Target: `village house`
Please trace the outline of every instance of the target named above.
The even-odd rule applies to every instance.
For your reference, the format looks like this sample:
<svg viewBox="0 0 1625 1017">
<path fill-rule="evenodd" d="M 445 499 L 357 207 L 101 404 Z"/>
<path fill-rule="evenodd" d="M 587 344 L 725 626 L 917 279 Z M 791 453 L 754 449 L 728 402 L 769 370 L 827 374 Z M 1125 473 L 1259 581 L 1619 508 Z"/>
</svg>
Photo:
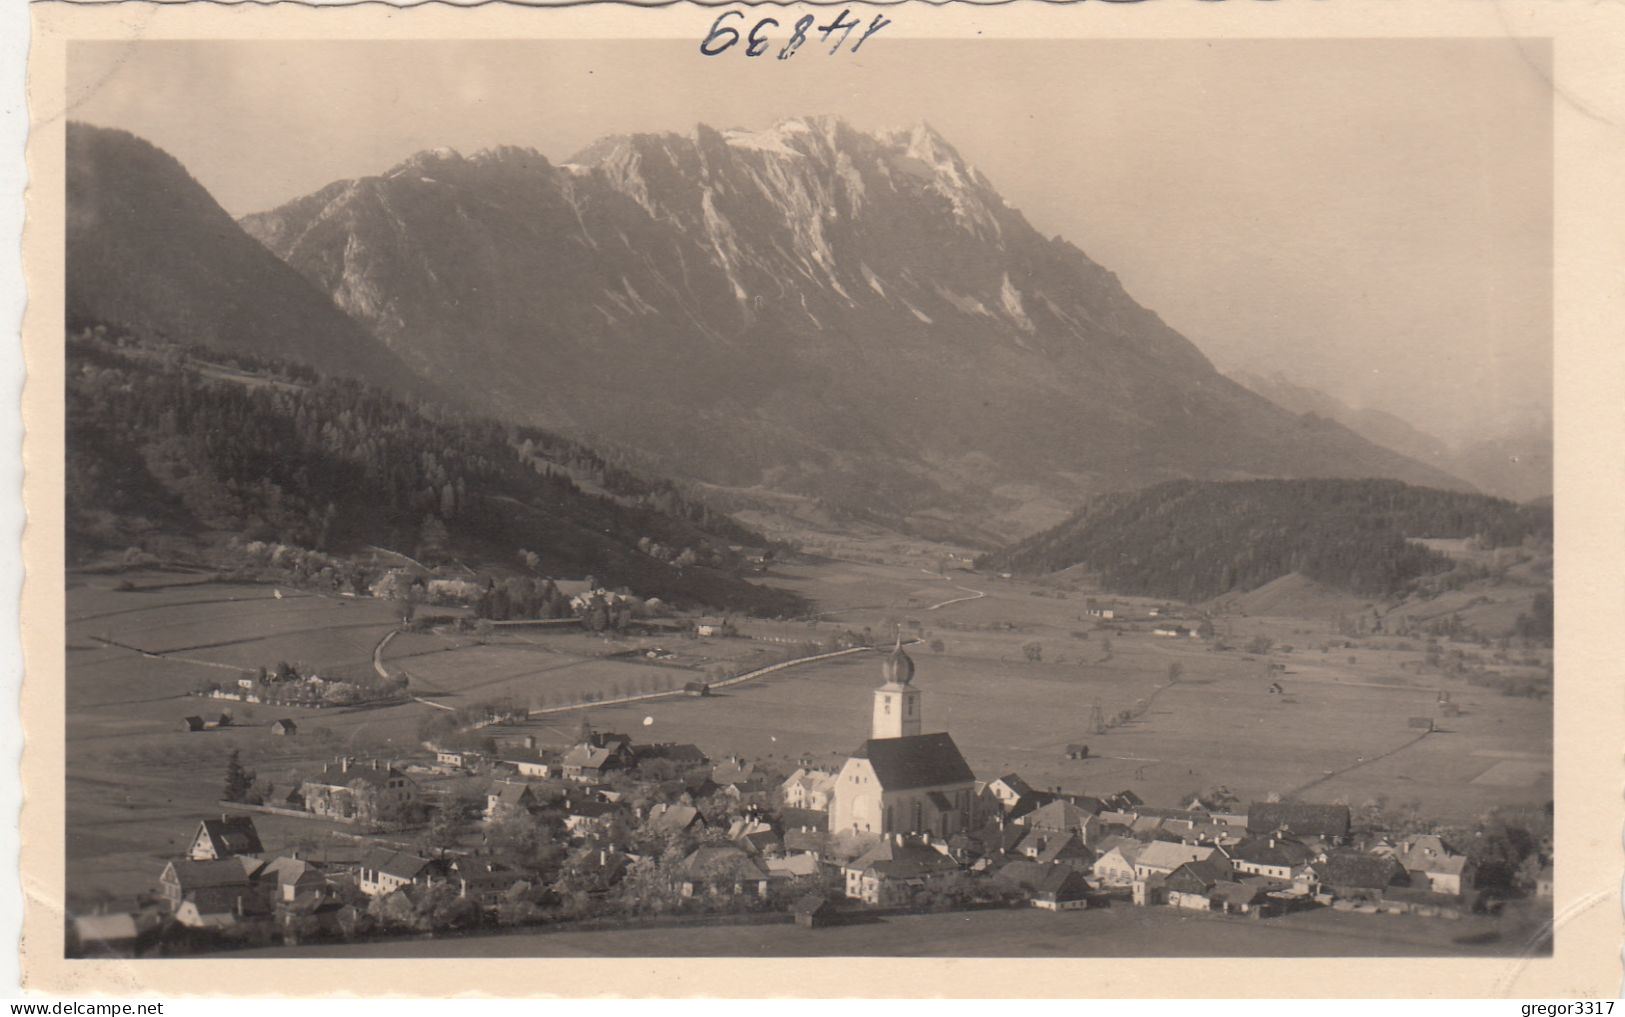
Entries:
<svg viewBox="0 0 1625 1017">
<path fill-rule="evenodd" d="M 738 847 L 731 845 L 705 845 L 694 850 L 680 865 L 678 875 L 678 891 L 685 897 L 708 896 L 741 896 L 766 897 L 770 874 L 762 864 Z"/>
<path fill-rule="evenodd" d="M 190 902 L 194 905 L 193 912 L 202 915 L 234 914 L 243 910 L 246 902 L 259 894 L 251 876 L 262 866 L 256 858 L 234 857 L 220 860 L 198 861 L 183 859 L 168 862 L 159 877 L 159 894 L 170 911 L 178 915 L 183 904 Z"/>
<path fill-rule="evenodd" d="M 1165 877 L 1163 883 L 1167 903 L 1171 906 L 1200 911 L 1212 910 L 1215 905 L 1214 894 L 1217 889 L 1227 884 L 1234 884 L 1234 871 L 1223 854 L 1216 852 L 1208 858 L 1183 864 Z"/>
<path fill-rule="evenodd" d="M 1333 851 L 1313 865 L 1322 888 L 1338 898 L 1363 902 L 1380 901 L 1389 890 L 1407 886 L 1409 881 L 1405 870 L 1394 858 L 1370 855 L 1352 851 Z"/>
<path fill-rule="evenodd" d="M 290 905 L 303 897 L 311 895 L 325 896 L 329 887 L 328 881 L 322 871 L 309 861 L 293 856 L 279 856 L 265 864 L 254 876 L 255 882 L 269 891 L 267 895 L 271 900 Z"/>
<path fill-rule="evenodd" d="M 1123 887 L 1132 884 L 1136 880 L 1135 863 L 1145 844 L 1130 837 L 1111 837 L 1101 842 L 1098 847 L 1101 851 L 1091 867 L 1091 874 L 1102 883 L 1113 886 Z"/>
<path fill-rule="evenodd" d="M 666 803 L 658 803 L 650 808 L 645 824 L 645 829 L 651 832 L 669 836 L 705 826 L 705 820 L 696 807 L 689 805 Z"/>
<path fill-rule="evenodd" d="M 1088 871 L 1095 859 L 1094 853 L 1084 845 L 1075 831 L 1031 830 L 1017 845 L 1014 853 L 1047 865 L 1062 863 Z"/>
<path fill-rule="evenodd" d="M 384 764 L 375 759 L 368 765 L 359 765 L 352 757 L 344 756 L 327 766 L 318 774 L 301 782 L 299 793 L 307 811 L 326 818 L 371 824 L 387 818 L 415 800 L 417 792 L 415 783 L 392 764 Z"/>
<path fill-rule="evenodd" d="M 1401 842 L 1395 858 L 1409 875 L 1412 886 L 1426 889 L 1437 894 L 1457 896 L 1472 887 L 1475 873 L 1470 861 L 1435 835 L 1423 834 L 1410 837 Z"/>
<path fill-rule="evenodd" d="M 623 759 L 614 749 L 583 742 L 571 748 L 561 758 L 560 768 L 562 776 L 567 779 L 587 783 L 595 783 L 601 781 L 606 773 L 623 768 Z"/>
<path fill-rule="evenodd" d="M 784 806 L 822 812 L 828 811 L 837 775 L 825 770 L 802 767 L 796 770 L 781 786 Z"/>
<path fill-rule="evenodd" d="M 1167 876 L 1184 864 L 1216 857 L 1220 859 L 1225 870 L 1230 868 L 1228 859 L 1214 847 L 1202 845 L 1189 845 L 1164 841 L 1154 841 L 1143 845 L 1134 862 L 1134 872 L 1137 880 L 1145 880 L 1154 875 Z"/>
<path fill-rule="evenodd" d="M 1270 895 L 1272 888 L 1271 881 L 1263 877 L 1249 877 L 1238 881 L 1221 881 L 1214 886 L 1210 894 L 1210 899 L 1213 907 L 1225 914 L 1243 914 L 1258 918 L 1276 905 Z"/>
<path fill-rule="evenodd" d="M 922 734 L 920 690 L 912 685 L 914 664 L 899 644 L 882 666 L 884 682 L 874 693 L 871 735 L 849 758 L 838 774 L 831 812 L 831 831 L 878 834 L 927 832 L 946 838 L 971 827 L 975 777 L 948 733 Z"/>
<path fill-rule="evenodd" d="M 615 804 L 597 798 L 584 798 L 565 801 L 564 825 L 572 835 L 584 837 L 606 832 L 610 829 L 623 810 Z"/>
<path fill-rule="evenodd" d="M 473 768 L 479 761 L 481 757 L 480 753 L 474 751 L 454 749 L 450 750 L 442 749 L 436 751 L 436 761 L 447 766 L 467 768 Z"/>
<path fill-rule="evenodd" d="M 187 853 L 189 858 L 196 861 L 206 861 L 226 859 L 236 856 L 259 856 L 264 850 L 251 817 L 222 815 L 219 819 L 202 820 Z"/>
<path fill-rule="evenodd" d="M 1308 882 L 1313 876 L 1310 864 L 1315 858 L 1314 852 L 1301 842 L 1282 836 L 1249 837 L 1227 852 L 1236 871 L 1245 874 L 1264 876 L 1289 882 Z"/>
<path fill-rule="evenodd" d="M 517 759 L 503 761 L 513 767 L 517 776 L 539 779 L 547 779 L 554 775 L 558 765 L 541 759 Z"/>
<path fill-rule="evenodd" d="M 1066 799 L 1057 799 L 1013 820 L 1017 824 L 1031 829 L 1075 833 L 1082 844 L 1089 844 L 1102 836 L 1102 823 L 1092 812 Z"/>
<path fill-rule="evenodd" d="M 1084 909 L 1093 890 L 1082 873 L 1070 866 L 1019 860 L 1008 863 L 999 870 L 994 879 L 1019 891 L 1033 907 L 1054 911 Z"/>
<path fill-rule="evenodd" d="M 1019 801 L 1032 795 L 1034 790 L 1028 783 L 1016 774 L 1010 773 L 988 782 L 981 787 L 991 794 L 1005 812 L 1010 812 Z"/>
<path fill-rule="evenodd" d="M 458 896 L 472 900 L 483 908 L 492 909 L 500 905 L 505 895 L 517 885 L 529 886 L 519 870 L 497 859 L 462 857 L 452 861 L 448 867 L 448 881 L 456 888 Z"/>
<path fill-rule="evenodd" d="M 915 838 L 895 834 L 881 840 L 842 868 L 846 897 L 881 906 L 911 904 L 918 893 L 940 884 L 961 871 L 959 864 L 946 854 Z"/>
<path fill-rule="evenodd" d="M 357 886 L 362 893 L 371 896 L 383 896 L 407 886 L 428 887 L 443 880 L 434 861 L 406 852 L 379 847 L 368 851 L 357 865 Z"/>
<path fill-rule="evenodd" d="M 487 788 L 486 803 L 483 815 L 486 822 L 496 822 L 528 812 L 537 804 L 535 795 L 528 783 L 498 779 Z"/>
</svg>

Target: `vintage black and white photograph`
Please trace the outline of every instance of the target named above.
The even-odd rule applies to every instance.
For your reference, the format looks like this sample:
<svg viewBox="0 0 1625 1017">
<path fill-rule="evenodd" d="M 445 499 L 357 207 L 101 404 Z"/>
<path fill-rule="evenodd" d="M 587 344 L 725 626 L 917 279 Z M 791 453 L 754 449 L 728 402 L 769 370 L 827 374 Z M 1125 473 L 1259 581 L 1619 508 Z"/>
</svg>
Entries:
<svg viewBox="0 0 1625 1017">
<path fill-rule="evenodd" d="M 892 27 L 908 12 L 821 8 L 805 31 L 792 12 L 705 13 L 685 39 L 80 41 L 68 45 L 65 147 L 65 956 L 74 958 L 1293 957 L 1328 971 L 1339 957 L 1549 957 L 1554 944 L 1553 47 L 1531 39 L 919 39 Z"/>
</svg>

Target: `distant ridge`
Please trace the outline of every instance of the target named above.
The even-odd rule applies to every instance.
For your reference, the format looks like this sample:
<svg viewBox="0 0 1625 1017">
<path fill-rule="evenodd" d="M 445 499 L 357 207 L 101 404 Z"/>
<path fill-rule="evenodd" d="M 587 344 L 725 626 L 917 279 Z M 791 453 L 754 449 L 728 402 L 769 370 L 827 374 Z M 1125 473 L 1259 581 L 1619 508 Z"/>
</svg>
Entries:
<svg viewBox="0 0 1625 1017">
<path fill-rule="evenodd" d="M 242 230 L 175 158 L 128 132 L 74 122 L 67 127 L 66 315 L 70 323 L 114 323 L 176 342 L 265 357 L 297 360 L 327 373 L 368 380 L 406 394 L 427 395 L 432 390 L 364 328 Z"/>
<path fill-rule="evenodd" d="M 1452 559 L 1417 542 L 1415 538 L 1471 538 L 1486 548 L 1512 546 L 1530 540 L 1550 545 L 1553 530 L 1551 508 L 1521 505 L 1489 496 L 1416 487 L 1389 480 L 1298 479 L 1219 482 L 1175 481 L 1138 491 L 1097 497 L 1060 525 L 981 559 L 979 567 L 1031 574 L 1050 573 L 1077 567 L 1096 574 L 1110 592 L 1200 601 L 1226 594 L 1252 592 L 1292 573 L 1331 589 L 1378 597 L 1402 592 L 1417 579 L 1452 568 Z"/>
<path fill-rule="evenodd" d="M 962 533 L 1020 535 L 1060 520 L 1085 497 L 1181 477 L 1388 476 L 1444 488 L 1467 486 L 1446 473 L 1374 444 L 1334 422 L 1288 412 L 1220 375 L 1195 346 L 1130 297 L 1113 274 L 1066 240 L 1040 235 L 948 141 L 926 124 L 867 134 L 834 117 L 794 117 L 760 130 L 696 128 L 690 133 L 604 137 L 559 165 L 534 150 L 502 146 L 465 156 L 447 148 L 420 152 L 379 175 L 343 181 L 243 221 L 243 227 L 386 342 L 413 369 L 490 412 L 632 451 L 676 473 L 712 484 L 790 491 L 903 528 L 957 524 Z"/>
</svg>

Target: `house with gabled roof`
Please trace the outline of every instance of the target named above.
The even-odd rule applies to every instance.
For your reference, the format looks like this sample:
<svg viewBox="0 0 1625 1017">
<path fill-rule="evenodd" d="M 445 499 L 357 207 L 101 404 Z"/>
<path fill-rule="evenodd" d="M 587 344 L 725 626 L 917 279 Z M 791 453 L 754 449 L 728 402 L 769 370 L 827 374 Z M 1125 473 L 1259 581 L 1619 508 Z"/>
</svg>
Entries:
<svg viewBox="0 0 1625 1017">
<path fill-rule="evenodd" d="M 1179 867 L 1193 861 L 1200 861 L 1217 856 L 1225 868 L 1229 868 L 1228 859 L 1214 847 L 1207 845 L 1190 845 L 1164 841 L 1154 841 L 1143 845 L 1134 862 L 1135 877 L 1142 881 L 1153 875 L 1166 877 Z"/>
<path fill-rule="evenodd" d="M 919 893 L 942 883 L 962 870 L 953 858 L 917 837 L 894 834 L 881 840 L 842 868 L 846 896 L 881 906 L 911 903 Z"/>
<path fill-rule="evenodd" d="M 798 769 L 780 785 L 784 803 L 788 807 L 824 812 L 828 811 L 837 775 L 827 770 L 803 767 Z"/>
<path fill-rule="evenodd" d="M 202 819 L 187 853 L 192 860 L 200 861 L 219 860 L 241 855 L 248 856 L 259 856 L 264 850 L 261 841 L 251 817 L 244 815 L 223 815 L 218 819 Z"/>
<path fill-rule="evenodd" d="M 1131 837 L 1107 837 L 1096 846 L 1100 852 L 1091 867 L 1091 874 L 1104 884 L 1121 887 L 1131 885 L 1135 880 L 1135 862 L 1146 844 Z"/>
<path fill-rule="evenodd" d="M 1087 844 L 1101 837 L 1102 824 L 1095 814 L 1067 799 L 1056 799 L 1012 821 L 1029 829 L 1076 833 L 1082 843 Z"/>
<path fill-rule="evenodd" d="M 326 766 L 322 771 L 302 781 L 298 791 L 308 812 L 327 818 L 350 822 L 373 823 L 417 798 L 417 786 L 413 780 L 392 764 L 375 759 L 367 766 L 347 755 Z"/>
<path fill-rule="evenodd" d="M 678 868 L 678 888 L 682 896 L 766 896 L 770 875 L 765 865 L 734 845 L 705 845 L 694 850 Z"/>
<path fill-rule="evenodd" d="M 256 882 L 267 889 L 269 898 L 282 903 L 291 903 L 302 897 L 325 894 L 329 886 L 325 874 L 310 861 L 293 856 L 280 856 L 266 863 L 254 876 Z"/>
<path fill-rule="evenodd" d="M 198 911 L 204 914 L 231 913 L 240 910 L 245 899 L 257 897 L 259 893 L 252 878 L 263 864 L 256 859 L 244 856 L 215 860 L 197 861 L 189 859 L 178 859 L 167 863 L 159 878 L 159 894 L 171 911 L 177 913 L 188 900 L 194 902 Z"/>
<path fill-rule="evenodd" d="M 500 821 L 509 817 L 525 813 L 534 807 L 537 803 L 536 797 L 530 785 L 524 781 L 496 780 L 487 787 L 484 818 L 487 822 Z"/>
<path fill-rule="evenodd" d="M 1020 799 L 1032 794 L 1034 790 L 1025 780 L 1015 773 L 1008 773 L 986 783 L 985 788 L 1006 812 L 1010 811 Z"/>
<path fill-rule="evenodd" d="M 383 896 L 407 886 L 428 887 L 443 880 L 440 866 L 431 860 L 411 853 L 378 846 L 368 851 L 357 865 L 357 885 L 361 892 L 369 896 Z"/>
<path fill-rule="evenodd" d="M 1084 909 L 1093 890 L 1083 873 L 1070 866 L 1033 861 L 1017 860 L 1004 865 L 994 877 L 997 881 L 1020 891 L 1032 906 L 1051 911 Z"/>
<path fill-rule="evenodd" d="M 1326 857 L 1312 864 L 1322 887 L 1338 898 L 1363 901 L 1381 900 L 1388 890 L 1409 886 L 1409 879 L 1405 869 L 1393 858 L 1340 850 L 1327 853 Z"/>
<path fill-rule="evenodd" d="M 1292 838 L 1273 834 L 1250 837 L 1234 845 L 1227 852 L 1236 871 L 1244 874 L 1264 876 L 1287 881 L 1295 881 L 1315 858 L 1315 854 L 1308 846 Z"/>
<path fill-rule="evenodd" d="M 1410 875 L 1411 886 L 1424 887 L 1434 893 L 1449 895 L 1458 895 L 1471 886 L 1475 872 L 1471 861 L 1439 837 L 1431 834 L 1419 834 L 1403 839 L 1395 855 L 1396 859 Z"/>
</svg>

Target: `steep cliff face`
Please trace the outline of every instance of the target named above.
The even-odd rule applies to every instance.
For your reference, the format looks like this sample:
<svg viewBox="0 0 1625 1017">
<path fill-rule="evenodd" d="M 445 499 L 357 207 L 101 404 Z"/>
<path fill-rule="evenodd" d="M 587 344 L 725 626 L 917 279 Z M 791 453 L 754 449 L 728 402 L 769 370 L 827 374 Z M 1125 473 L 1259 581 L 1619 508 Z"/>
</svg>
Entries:
<svg viewBox="0 0 1625 1017">
<path fill-rule="evenodd" d="M 328 373 L 370 380 L 407 393 L 428 394 L 428 388 L 359 324 L 336 307 L 332 299 L 250 238 L 173 156 L 126 132 L 74 123 L 67 130 L 66 314 L 69 320 L 121 323 L 148 335 L 221 350 L 302 361 Z"/>
<path fill-rule="evenodd" d="M 898 518 L 948 516 L 1008 535 L 1057 521 L 1084 495 L 1172 478 L 1302 475 L 1389 476 L 1444 486 L 1453 480 L 1324 421 L 1300 419 L 1219 375 L 1195 347 L 1125 293 L 1115 277 L 1068 242 L 1043 237 L 928 125 L 871 136 L 833 118 L 795 118 L 762 130 L 605 138 L 559 166 L 531 150 L 503 148 L 465 157 L 445 149 L 420 153 L 380 176 L 344 182 L 245 221 L 242 225 L 428 379 L 488 411 L 637 449 L 675 471 L 720 484 L 777 486 Z"/>
</svg>

